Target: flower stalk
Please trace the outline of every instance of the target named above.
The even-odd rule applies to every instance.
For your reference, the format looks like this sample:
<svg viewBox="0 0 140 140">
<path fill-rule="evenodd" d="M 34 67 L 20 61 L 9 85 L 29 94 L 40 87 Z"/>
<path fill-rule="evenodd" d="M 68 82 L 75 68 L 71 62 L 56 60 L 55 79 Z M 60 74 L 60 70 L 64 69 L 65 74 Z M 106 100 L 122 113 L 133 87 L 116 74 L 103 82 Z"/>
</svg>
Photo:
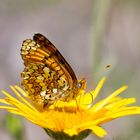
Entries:
<svg viewBox="0 0 140 140">
<path fill-rule="evenodd" d="M 55 132 L 49 129 L 44 129 L 49 136 L 55 140 L 82 140 L 88 136 L 91 132 L 91 130 L 85 130 L 81 132 L 77 135 L 70 136 L 67 134 L 63 132 Z"/>
</svg>

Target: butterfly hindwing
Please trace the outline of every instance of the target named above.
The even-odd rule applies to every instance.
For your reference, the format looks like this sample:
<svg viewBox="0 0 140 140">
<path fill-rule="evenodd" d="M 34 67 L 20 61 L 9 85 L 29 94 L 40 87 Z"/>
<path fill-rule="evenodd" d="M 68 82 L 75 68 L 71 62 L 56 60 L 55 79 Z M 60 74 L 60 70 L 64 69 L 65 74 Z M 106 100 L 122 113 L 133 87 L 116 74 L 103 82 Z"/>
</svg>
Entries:
<svg viewBox="0 0 140 140">
<path fill-rule="evenodd" d="M 39 34 L 35 34 L 33 40 L 31 39 L 27 39 L 23 42 L 21 50 L 21 54 L 24 61 L 25 67 L 24 71 L 21 74 L 21 75 L 23 79 L 22 84 L 25 88 L 25 89 L 33 99 L 41 104 L 51 104 L 56 100 L 58 99 L 67 100 L 68 96 L 73 96 L 69 94 L 76 84 L 77 84 L 77 80 L 75 75 L 72 69 L 69 65 L 64 58 L 52 43 L 46 38 L 43 35 Z"/>
</svg>

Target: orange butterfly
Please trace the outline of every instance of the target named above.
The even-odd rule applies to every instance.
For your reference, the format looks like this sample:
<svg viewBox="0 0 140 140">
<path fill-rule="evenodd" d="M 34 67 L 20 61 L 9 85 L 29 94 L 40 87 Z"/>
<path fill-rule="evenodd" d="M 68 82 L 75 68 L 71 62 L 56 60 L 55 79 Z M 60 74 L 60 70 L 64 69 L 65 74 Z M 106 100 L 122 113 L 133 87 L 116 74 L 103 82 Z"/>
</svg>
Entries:
<svg viewBox="0 0 140 140">
<path fill-rule="evenodd" d="M 44 36 L 38 33 L 34 35 L 33 40 L 31 39 L 27 39 L 23 42 L 21 50 L 21 55 L 24 62 L 25 67 L 22 73 L 21 74 L 22 79 L 22 84 L 28 93 L 32 100 L 33 101 L 40 105 L 47 106 L 48 106 L 54 103 L 55 101 L 60 100 L 68 102 L 76 97 L 81 89 L 85 89 L 86 84 L 84 79 L 78 81 L 74 72 L 70 66 L 54 45 Z"/>
</svg>

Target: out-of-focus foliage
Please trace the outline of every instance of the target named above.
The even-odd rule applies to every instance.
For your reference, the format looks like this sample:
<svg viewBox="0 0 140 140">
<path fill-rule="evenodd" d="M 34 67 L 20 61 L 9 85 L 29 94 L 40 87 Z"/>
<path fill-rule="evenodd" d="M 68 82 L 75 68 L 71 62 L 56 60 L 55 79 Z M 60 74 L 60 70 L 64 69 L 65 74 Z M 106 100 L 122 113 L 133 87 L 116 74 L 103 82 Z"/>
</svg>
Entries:
<svg viewBox="0 0 140 140">
<path fill-rule="evenodd" d="M 25 138 L 24 131 L 24 127 L 23 122 L 20 118 L 16 116 L 11 114 L 7 114 L 5 117 L 4 124 L 4 126 L 9 134 L 11 135 L 14 140 L 24 140 Z"/>
</svg>

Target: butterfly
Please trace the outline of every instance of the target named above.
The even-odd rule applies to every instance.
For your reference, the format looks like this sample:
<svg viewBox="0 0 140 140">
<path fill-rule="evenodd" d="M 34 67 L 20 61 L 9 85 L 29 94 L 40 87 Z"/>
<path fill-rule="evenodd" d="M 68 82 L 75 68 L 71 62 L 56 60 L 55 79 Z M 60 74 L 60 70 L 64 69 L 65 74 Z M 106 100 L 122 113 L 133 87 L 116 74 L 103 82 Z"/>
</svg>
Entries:
<svg viewBox="0 0 140 140">
<path fill-rule="evenodd" d="M 32 101 L 39 105 L 44 106 L 49 106 L 51 105 L 58 100 L 65 101 L 63 102 L 68 102 L 76 98 L 76 97 L 81 89 L 85 89 L 86 83 L 85 79 L 79 80 L 77 80 L 76 76 L 73 70 L 61 54 L 57 49 L 46 37 L 39 33 L 38 33 L 33 36 L 33 39 L 28 39 L 24 40 L 22 46 L 21 51 L 21 55 L 24 62 L 25 67 L 22 73 L 21 72 L 22 82 L 21 84 L 27 92 Z"/>
</svg>

